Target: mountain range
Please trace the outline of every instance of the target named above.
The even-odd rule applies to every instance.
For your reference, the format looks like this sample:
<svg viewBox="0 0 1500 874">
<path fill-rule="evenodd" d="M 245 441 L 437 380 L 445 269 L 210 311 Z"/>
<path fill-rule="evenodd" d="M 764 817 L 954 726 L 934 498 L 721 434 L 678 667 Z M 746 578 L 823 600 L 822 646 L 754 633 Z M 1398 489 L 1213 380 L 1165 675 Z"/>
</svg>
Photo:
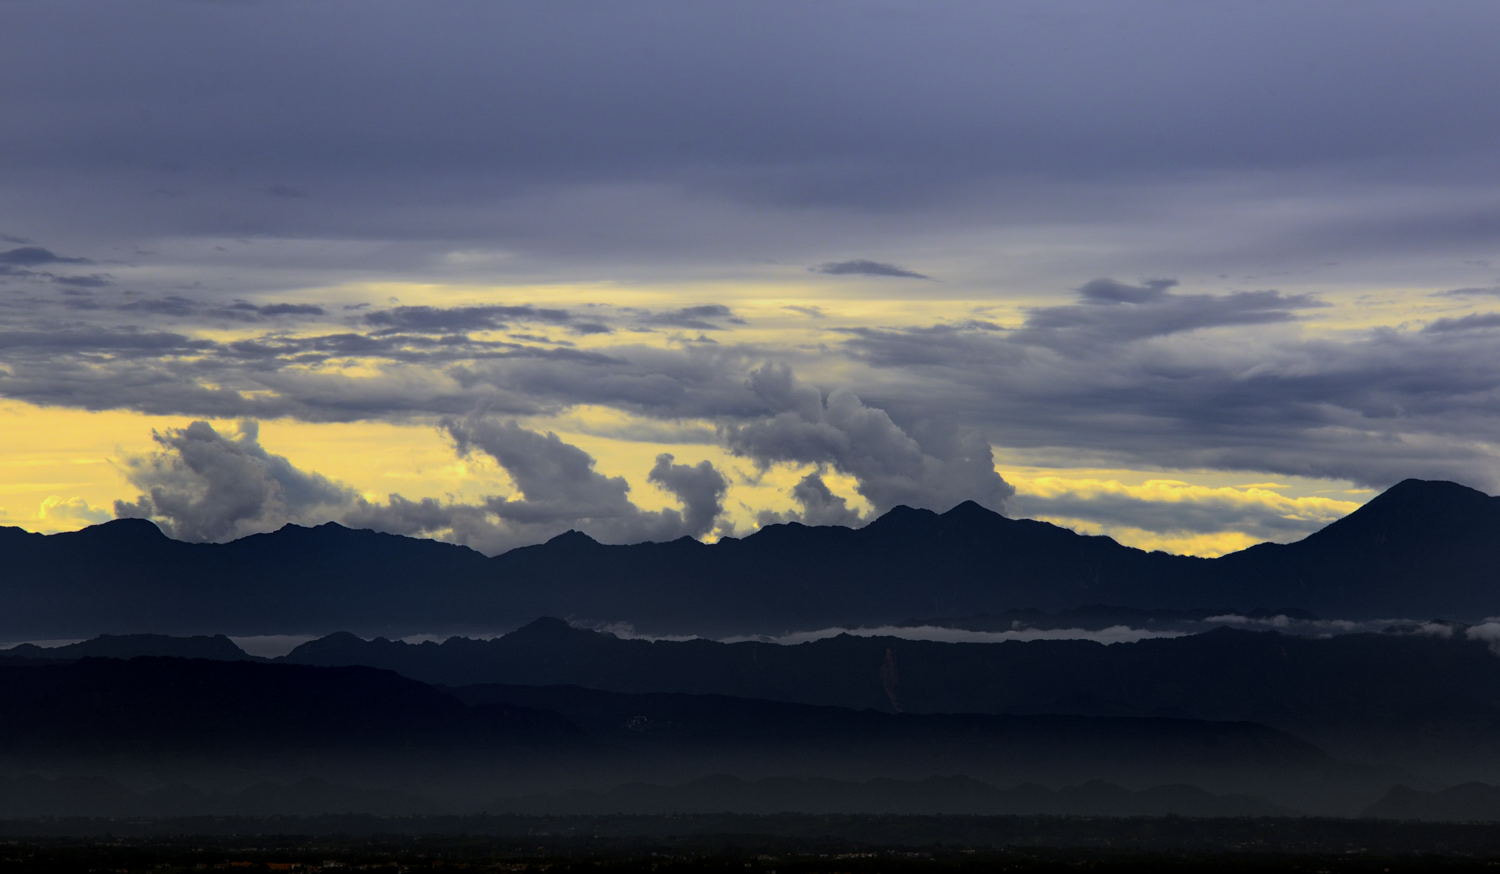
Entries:
<svg viewBox="0 0 1500 874">
<path fill-rule="evenodd" d="M 0 558 L 6 570 L 0 589 L 0 635 L 28 639 L 149 631 L 179 634 L 325 633 L 341 627 L 369 634 L 497 633 L 544 614 L 630 624 L 644 631 L 724 635 L 900 621 L 919 616 L 970 616 L 1020 610 L 1069 610 L 1096 604 L 1138 609 L 1248 611 L 1273 605 L 1343 618 L 1434 617 L 1475 620 L 1500 612 L 1493 568 L 1500 566 L 1500 500 L 1454 483 L 1406 480 L 1348 516 L 1293 544 L 1263 544 L 1213 560 L 1143 551 L 1039 521 L 1009 519 L 968 501 L 942 513 L 899 506 L 862 528 L 772 524 L 747 537 L 606 546 L 577 531 L 491 558 L 460 546 L 326 524 L 312 528 L 293 526 L 223 544 L 182 543 L 165 537 L 151 522 L 125 519 L 53 536 L 0 527 Z"/>
</svg>

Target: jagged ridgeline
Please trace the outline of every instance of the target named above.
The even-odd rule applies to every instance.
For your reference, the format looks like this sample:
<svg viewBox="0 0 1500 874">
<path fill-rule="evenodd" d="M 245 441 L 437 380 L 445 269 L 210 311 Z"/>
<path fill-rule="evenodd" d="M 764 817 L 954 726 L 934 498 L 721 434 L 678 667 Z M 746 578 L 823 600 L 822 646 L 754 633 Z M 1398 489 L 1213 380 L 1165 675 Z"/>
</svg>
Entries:
<svg viewBox="0 0 1500 874">
<path fill-rule="evenodd" d="M 646 631 L 709 634 L 751 633 L 842 624 L 895 622 L 921 616 L 968 616 L 1020 609 L 1058 610 L 1098 604 L 1151 609 L 1284 607 L 1344 618 L 1437 616 L 1473 621 L 1500 612 L 1493 569 L 1500 564 L 1500 500 L 1454 483 L 1407 480 L 1350 515 L 1293 545 L 1264 544 L 1214 560 L 1143 551 L 1041 522 L 1009 519 L 968 502 L 942 513 L 899 507 L 860 529 L 773 524 L 750 536 L 708 545 L 690 540 L 607 547 L 576 531 L 494 557 L 449 544 L 326 525 L 310 528 L 294 526 L 224 544 L 192 544 L 169 540 L 149 521 L 119 520 L 72 533 L 45 536 L 1 528 L 0 634 L 21 639 L 142 631 L 177 633 L 323 633 L 335 628 L 387 633 L 496 632 L 548 614 L 601 622 L 627 622 Z"/>
</svg>

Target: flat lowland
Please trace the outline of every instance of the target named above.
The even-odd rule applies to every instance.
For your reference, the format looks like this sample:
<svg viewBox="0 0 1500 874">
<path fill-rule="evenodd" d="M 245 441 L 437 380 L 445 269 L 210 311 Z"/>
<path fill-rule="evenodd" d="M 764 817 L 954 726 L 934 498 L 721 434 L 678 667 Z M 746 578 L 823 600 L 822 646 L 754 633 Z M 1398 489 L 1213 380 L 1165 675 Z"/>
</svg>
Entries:
<svg viewBox="0 0 1500 874">
<path fill-rule="evenodd" d="M 0 869 L 25 872 L 104 870 L 119 872 L 360 870 L 365 871 L 727 871 L 784 872 L 933 870 L 938 871 L 1474 871 L 1500 868 L 1500 833 L 1490 825 L 1303 818 L 1239 818 L 1235 819 L 909 816 L 720 815 L 559 817 L 501 816 L 387 818 L 343 816 L 304 818 L 53 819 L 0 821 Z"/>
</svg>

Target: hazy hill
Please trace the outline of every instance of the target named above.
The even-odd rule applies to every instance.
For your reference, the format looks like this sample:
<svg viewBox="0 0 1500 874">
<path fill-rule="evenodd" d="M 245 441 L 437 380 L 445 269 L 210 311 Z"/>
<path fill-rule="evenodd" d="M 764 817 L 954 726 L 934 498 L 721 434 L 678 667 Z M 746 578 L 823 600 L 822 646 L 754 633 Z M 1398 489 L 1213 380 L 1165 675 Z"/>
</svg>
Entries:
<svg viewBox="0 0 1500 874">
<path fill-rule="evenodd" d="M 420 645 L 335 635 L 300 646 L 285 658 L 302 664 L 373 664 L 432 682 L 459 684 L 483 682 L 536 685 L 569 684 L 620 692 L 714 694 L 917 713 L 1042 713 L 1254 721 L 1290 731 L 1339 755 L 1437 772 L 1500 773 L 1500 661 L 1482 641 L 1418 635 L 1353 634 L 1321 639 L 1224 629 L 1200 635 L 1108 645 L 1078 640 L 962 644 L 846 635 L 793 646 L 754 642 L 647 641 L 580 629 L 555 619 L 540 620 L 495 641 L 454 640 Z"/>
<path fill-rule="evenodd" d="M 568 790 L 601 790 L 628 781 L 684 782 L 715 773 L 745 778 L 922 779 L 937 774 L 962 774 L 1007 784 L 1029 780 L 1054 786 L 1103 779 L 1138 787 L 1189 781 L 1215 791 L 1290 791 L 1310 784 L 1343 798 L 1371 789 L 1367 776 L 1340 765 L 1307 743 L 1261 725 L 1188 720 L 889 713 L 717 697 L 620 695 L 575 689 L 476 688 L 450 691 L 374 669 L 142 657 L 0 663 L 0 796 L 36 789 L 55 808 L 74 796 L 94 806 L 123 803 L 119 791 L 161 793 L 156 809 L 168 809 L 195 792 L 222 798 L 259 784 L 274 786 L 313 780 L 328 804 L 345 803 L 361 789 L 382 809 L 402 797 L 424 798 L 437 809 L 477 809 L 496 797 Z M 317 793 L 282 799 L 283 809 L 305 812 Z"/>
<path fill-rule="evenodd" d="M 179 637 L 157 634 L 134 634 L 130 635 L 103 635 L 80 642 L 48 647 L 24 644 L 0 650 L 0 657 L 52 660 L 71 660 L 91 657 L 125 659 L 146 656 L 155 656 L 220 660 L 243 660 L 252 658 L 225 635 Z"/>
</svg>

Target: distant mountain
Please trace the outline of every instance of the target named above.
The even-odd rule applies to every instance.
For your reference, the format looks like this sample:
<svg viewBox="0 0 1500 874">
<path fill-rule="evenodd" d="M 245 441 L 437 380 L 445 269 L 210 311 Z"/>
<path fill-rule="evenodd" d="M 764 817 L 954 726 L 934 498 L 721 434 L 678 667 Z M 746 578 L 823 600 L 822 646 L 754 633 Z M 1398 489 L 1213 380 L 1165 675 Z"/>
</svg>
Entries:
<svg viewBox="0 0 1500 874">
<path fill-rule="evenodd" d="M 892 623 L 920 616 L 961 617 L 1033 610 L 1065 611 L 1093 605 L 1168 611 L 1248 610 L 1275 605 L 1340 618 L 1445 618 L 1475 620 L 1500 612 L 1493 568 L 1500 565 L 1500 500 L 1455 484 L 1407 480 L 1320 532 L 1292 545 L 1263 545 L 1214 560 L 1145 552 L 1041 522 L 1005 518 L 968 501 L 944 513 L 898 507 L 860 529 L 783 524 L 708 545 L 687 538 L 666 542 L 606 547 L 575 531 L 492 558 L 458 546 L 327 525 L 309 528 L 295 526 L 221 545 L 178 543 L 140 520 L 121 520 L 67 534 L 44 536 L 0 528 L 0 559 L 8 570 L 0 589 L 0 633 L 22 639 L 130 632 L 318 633 L 341 627 L 368 633 L 497 632 L 539 615 L 563 615 L 603 622 L 629 622 L 644 631 L 715 634 L 771 632 L 836 625 Z"/>
<path fill-rule="evenodd" d="M 1290 604 L 1339 617 L 1446 617 L 1476 619 L 1500 613 L 1500 499 L 1455 483 L 1408 479 L 1390 488 L 1356 511 L 1296 543 L 1258 545 L 1215 561 L 1216 579 L 1233 594 L 1228 599 L 1241 604 L 1248 596 L 1262 603 Z"/>
<path fill-rule="evenodd" d="M 872 775 L 912 780 L 935 774 L 961 774 L 1001 782 L 1036 781 L 1054 785 L 1102 778 L 1139 785 L 1172 780 L 1230 786 L 1262 785 L 1269 774 L 1308 780 L 1350 777 L 1313 745 L 1254 723 L 1178 719 L 948 713 L 901 714 L 713 695 L 611 693 L 577 687 L 481 685 L 454 689 L 455 696 L 475 706 L 493 705 L 554 713 L 633 762 L 651 764 L 637 770 L 634 779 L 660 779 L 662 774 L 730 771 L 747 777 L 795 774 L 856 779 Z"/>
<path fill-rule="evenodd" d="M 549 743 L 577 732 L 563 719 L 520 708 L 497 705 L 476 711 L 442 690 L 389 672 L 365 667 L 321 668 L 260 662 L 138 657 L 129 660 L 93 658 L 64 662 L 39 660 L 0 662 L 0 758 L 74 759 L 81 755 L 139 755 L 166 760 L 187 757 L 325 756 L 414 745 L 489 748 L 499 744 Z"/>
<path fill-rule="evenodd" d="M 6 657 L 51 660 L 69 660 L 92 657 L 97 658 L 171 657 L 219 660 L 224 661 L 246 660 L 253 659 L 225 635 L 177 637 L 157 634 L 136 634 L 132 635 L 103 635 L 81 642 L 50 647 L 42 647 L 32 644 L 24 644 L 0 650 L 0 658 Z"/>
<path fill-rule="evenodd" d="M 458 685 L 483 682 L 535 685 L 571 684 L 615 692 L 712 694 L 914 713 L 1068 714 L 1254 721 L 1292 732 L 1344 757 L 1450 774 L 1500 773 L 1500 661 L 1482 641 L 1437 636 L 1352 634 L 1321 639 L 1225 629 L 1204 634 L 1107 646 L 1080 640 L 962 644 L 845 635 L 800 645 L 623 639 L 549 618 L 492 641 L 457 640 L 417 645 L 339 635 L 304 644 L 285 658 L 295 663 L 376 665 L 427 681 Z"/>
<path fill-rule="evenodd" d="M 352 626 L 374 631 L 392 627 L 441 627 L 456 620 L 455 602 L 466 612 L 496 594 L 486 557 L 467 548 L 439 542 L 349 529 L 331 523 L 313 528 L 294 526 L 224 544 L 189 544 L 167 538 L 150 521 L 125 519 L 45 537 L 0 527 L 0 559 L 6 570 L 0 581 L 0 634 L 22 639 L 83 636 L 100 633 L 291 633 Z"/>
</svg>

